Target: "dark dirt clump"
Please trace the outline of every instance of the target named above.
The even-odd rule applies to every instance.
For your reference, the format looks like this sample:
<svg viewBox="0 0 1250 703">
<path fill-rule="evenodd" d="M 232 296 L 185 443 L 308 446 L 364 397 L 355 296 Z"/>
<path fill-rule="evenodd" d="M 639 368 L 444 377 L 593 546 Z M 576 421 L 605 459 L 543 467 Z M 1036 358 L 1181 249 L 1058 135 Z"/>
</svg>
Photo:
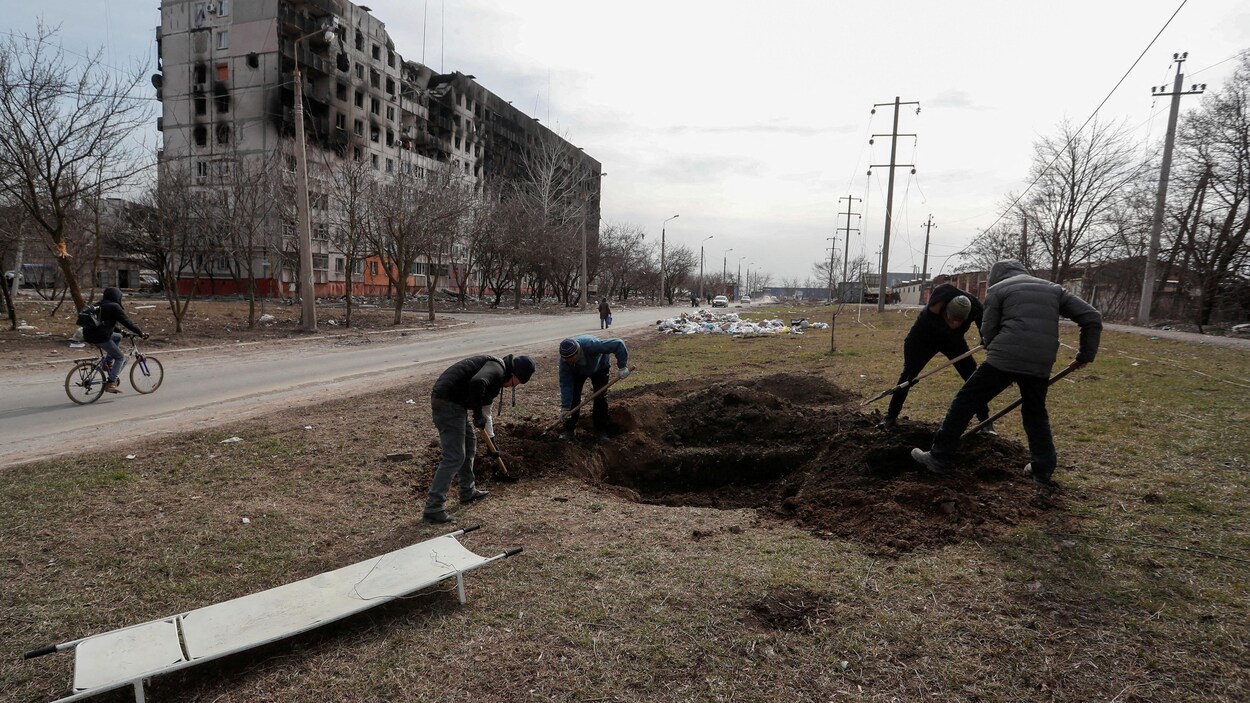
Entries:
<svg viewBox="0 0 1250 703">
<path fill-rule="evenodd" d="M 819 627 L 827 624 L 834 619 L 833 606 L 820 596 L 804 589 L 790 588 L 776 590 L 766 594 L 759 599 L 745 606 L 749 614 L 747 621 L 763 629 L 796 632 L 813 632 Z"/>
<path fill-rule="evenodd" d="M 874 553 L 888 554 L 963 540 L 990 538 L 1024 523 L 1039 522 L 1055 503 L 1035 501 L 1033 483 L 1020 474 L 1028 453 L 1016 442 L 980 435 L 966 442 L 950 476 L 932 476 L 909 458 L 911 447 L 929 447 L 935 427 L 929 423 L 905 422 L 889 432 L 875 428 L 877 417 L 860 413 L 850 402 L 860 399 L 817 376 L 782 374 L 746 380 L 688 382 L 636 388 L 613 396 L 610 409 L 613 439 L 596 443 L 584 430 L 574 442 L 560 442 L 554 435 L 540 436 L 541 427 L 509 427 L 506 458 L 526 467 L 527 474 L 562 471 L 578 473 L 595 482 L 620 487 L 639 501 L 660 505 L 758 509 L 763 517 L 796 522 L 818 535 L 857 541 Z"/>
</svg>

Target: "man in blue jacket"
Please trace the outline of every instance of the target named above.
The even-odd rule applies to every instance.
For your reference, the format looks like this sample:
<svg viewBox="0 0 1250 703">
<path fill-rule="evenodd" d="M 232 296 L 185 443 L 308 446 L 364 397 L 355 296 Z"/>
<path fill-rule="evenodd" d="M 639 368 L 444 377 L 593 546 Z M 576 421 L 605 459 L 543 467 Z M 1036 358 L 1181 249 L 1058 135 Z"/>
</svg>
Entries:
<svg viewBox="0 0 1250 703">
<path fill-rule="evenodd" d="M 459 477 L 459 502 L 463 505 L 485 498 L 490 492 L 477 489 L 473 468 L 476 449 L 475 427 L 483 430 L 490 437 L 494 436 L 490 405 L 502 390 L 528 382 L 536 369 L 531 357 L 507 355 L 502 358 L 481 354 L 461 360 L 444 371 L 436 381 L 431 392 L 432 420 L 439 433 L 442 458 L 433 476 L 423 514 L 423 521 L 433 523 L 447 523 L 453 520 L 443 507 L 454 475 Z M 469 419 L 468 412 L 472 412 L 472 425 Z"/>
<path fill-rule="evenodd" d="M 627 347 L 620 338 L 600 339 L 591 335 L 583 335 L 562 340 L 559 347 L 561 360 L 559 374 L 561 397 L 561 410 L 566 413 L 580 403 L 585 381 L 589 378 L 595 393 L 608 384 L 610 371 L 610 354 L 616 357 L 619 378 L 623 379 L 629 375 Z M 592 405 L 592 417 L 597 439 L 608 440 L 608 407 L 605 392 L 595 398 Z M 570 440 L 574 437 L 575 429 L 580 413 L 575 411 L 565 419 L 560 439 Z"/>
<path fill-rule="evenodd" d="M 933 289 L 926 307 L 922 308 L 904 342 L 904 367 L 896 384 L 901 384 L 915 379 L 934 356 L 940 352 L 949 359 L 956 358 L 970 351 L 964 336 L 974 322 L 982 329 L 983 307 L 976 297 L 949 283 L 943 283 Z M 905 387 L 893 392 L 887 413 L 877 427 L 890 430 L 895 424 L 910 390 Z M 969 356 L 955 363 L 954 368 L 966 382 L 977 368 L 976 362 Z M 976 411 L 977 418 L 983 421 L 988 418 L 988 408 L 983 406 Z M 983 434 L 994 435 L 993 425 L 986 425 L 982 430 Z"/>
<path fill-rule="evenodd" d="M 911 457 L 933 473 L 944 474 L 948 463 L 956 454 L 962 433 L 976 410 L 1014 383 L 1020 389 L 1022 422 L 1028 439 L 1031 462 L 1025 469 L 1039 485 L 1050 488 L 1057 460 L 1046 404 L 1050 373 L 1059 349 L 1059 317 L 1066 317 L 1080 325 L 1080 341 L 1074 367 L 1081 368 L 1093 361 L 1098 349 L 1102 325 L 1100 313 L 1086 302 L 1054 283 L 1031 276 L 1022 264 L 1014 260 L 1002 260 L 991 267 L 981 331 L 987 354 L 986 358 L 957 394 L 935 436 L 931 452 L 913 448 Z"/>
</svg>

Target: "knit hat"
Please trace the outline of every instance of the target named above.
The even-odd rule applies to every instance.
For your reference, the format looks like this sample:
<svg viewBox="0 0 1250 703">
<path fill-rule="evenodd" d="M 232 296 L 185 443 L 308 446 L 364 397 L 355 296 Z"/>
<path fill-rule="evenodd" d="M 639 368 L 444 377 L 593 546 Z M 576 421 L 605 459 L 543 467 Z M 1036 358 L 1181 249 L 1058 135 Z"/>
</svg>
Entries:
<svg viewBox="0 0 1250 703">
<path fill-rule="evenodd" d="M 536 365 L 530 356 L 522 355 L 513 358 L 513 372 L 523 385 L 529 381 L 536 369 Z"/>
<path fill-rule="evenodd" d="M 972 306 L 971 302 L 967 296 L 959 295 L 949 301 L 946 305 L 944 313 L 947 318 L 953 322 L 961 322 L 967 319 L 971 312 Z"/>
<path fill-rule="evenodd" d="M 569 338 L 562 340 L 559 346 L 559 354 L 562 359 L 566 359 L 580 355 L 580 345 L 575 339 Z"/>
</svg>

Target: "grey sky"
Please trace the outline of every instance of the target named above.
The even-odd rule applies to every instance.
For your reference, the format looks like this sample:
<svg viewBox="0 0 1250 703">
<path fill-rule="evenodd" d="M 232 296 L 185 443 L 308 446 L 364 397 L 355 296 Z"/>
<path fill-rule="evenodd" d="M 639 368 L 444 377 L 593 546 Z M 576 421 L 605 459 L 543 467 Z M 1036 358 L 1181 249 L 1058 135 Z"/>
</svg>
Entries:
<svg viewBox="0 0 1250 703">
<path fill-rule="evenodd" d="M 1056 0 L 1044 3 L 977 2 L 641 1 L 626 4 L 559 0 L 525 2 L 366 0 L 387 26 L 401 55 L 447 70 L 461 70 L 558 131 L 604 163 L 603 216 L 607 222 L 638 224 L 657 237 L 662 219 L 679 212 L 666 231 L 671 244 L 694 247 L 707 235 L 708 268 L 732 246 L 730 269 L 741 255 L 773 274 L 806 276 L 841 223 L 838 196 L 863 197 L 862 236 L 851 239 L 851 254 L 875 257 L 882 238 L 887 169 L 867 167 L 889 161 L 888 139 L 868 146 L 868 134 L 890 132 L 890 110 L 869 114 L 874 102 L 921 101 L 922 113 L 903 112 L 899 131 L 919 135 L 899 142 L 899 161 L 917 164 L 917 176 L 898 171 L 890 270 L 919 268 L 927 214 L 935 216 L 930 271 L 997 218 L 1003 195 L 1025 187 L 1032 140 L 1052 133 L 1063 118 L 1082 123 L 1180 4 L 1180 0 Z M 1241 0 L 1190 0 L 1099 115 L 1128 124 L 1141 140 L 1159 141 L 1166 125 L 1166 105 L 1151 98 L 1150 86 L 1171 82 L 1171 53 L 1189 51 L 1186 76 L 1218 88 L 1236 62 L 1224 60 L 1250 47 L 1250 5 Z M 65 46 L 79 52 L 103 44 L 107 63 L 122 67 L 139 62 L 154 70 L 154 28 L 159 22 L 156 0 L 117 3 L 59 0 L 38 6 L 48 24 L 60 24 Z M 33 30 L 36 10 L 27 2 L 0 0 L 10 31 Z"/>
</svg>

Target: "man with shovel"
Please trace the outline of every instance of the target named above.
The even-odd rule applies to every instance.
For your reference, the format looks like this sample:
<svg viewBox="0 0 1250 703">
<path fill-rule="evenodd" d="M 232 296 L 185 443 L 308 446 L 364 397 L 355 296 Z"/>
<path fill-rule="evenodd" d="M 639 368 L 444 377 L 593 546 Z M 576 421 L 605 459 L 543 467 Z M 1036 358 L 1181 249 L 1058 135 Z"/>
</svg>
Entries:
<svg viewBox="0 0 1250 703">
<path fill-rule="evenodd" d="M 572 440 L 580 413 L 575 409 L 580 403 L 581 396 L 586 380 L 590 379 L 593 392 L 598 392 L 609 383 L 611 354 L 616 357 L 619 379 L 623 379 L 629 375 L 627 347 L 621 339 L 600 339 L 590 334 L 562 340 L 559 347 L 560 358 L 559 381 L 561 397 L 561 410 L 570 414 L 564 421 L 560 439 Z M 606 393 L 601 393 L 592 400 L 592 417 L 597 439 L 608 440 L 608 407 Z"/>
<path fill-rule="evenodd" d="M 1057 460 L 1046 404 L 1050 372 L 1056 358 L 1059 345 L 1059 316 L 1074 320 L 1080 327 L 1080 342 L 1073 368 L 1081 368 L 1094 360 L 1099 344 L 1102 325 L 1100 313 L 1086 302 L 1054 283 L 1031 276 L 1022 264 L 1014 260 L 1003 260 L 994 264 L 991 269 L 981 331 L 988 355 L 957 394 L 936 434 L 930 451 L 913 448 L 912 458 L 933 473 L 944 474 L 957 451 L 962 433 L 976 410 L 1014 383 L 1020 389 L 1022 418 L 1032 460 L 1024 469 L 1040 487 L 1053 487 L 1051 479 Z"/>
<path fill-rule="evenodd" d="M 903 384 L 913 381 L 935 355 L 940 353 L 953 360 L 955 369 L 966 382 L 978 367 L 970 354 L 965 335 L 974 322 L 982 329 L 983 307 L 974 295 L 963 291 L 950 283 L 943 283 L 933 289 L 927 306 L 922 309 L 904 341 L 904 367 L 898 381 L 899 386 L 893 391 L 888 410 L 877 427 L 890 430 L 895 424 L 910 390 Z M 976 409 L 977 418 L 983 421 L 988 418 L 988 407 L 982 405 Z M 992 435 L 996 434 L 991 423 L 981 429 L 982 434 Z"/>
<path fill-rule="evenodd" d="M 501 359 L 493 356 L 483 355 L 463 359 L 445 370 L 436 381 L 431 391 L 432 419 L 439 433 L 442 458 L 432 478 L 428 497 L 424 507 L 423 521 L 433 523 L 447 523 L 453 520 L 444 507 L 453 476 L 459 475 L 459 503 L 464 505 L 487 497 L 490 493 L 476 488 L 473 467 L 476 450 L 475 428 L 482 429 L 489 438 L 494 435 L 490 404 L 503 388 L 511 388 L 529 381 L 535 370 L 535 364 L 529 356 L 506 355 Z M 471 424 L 467 415 L 471 411 Z"/>
</svg>

